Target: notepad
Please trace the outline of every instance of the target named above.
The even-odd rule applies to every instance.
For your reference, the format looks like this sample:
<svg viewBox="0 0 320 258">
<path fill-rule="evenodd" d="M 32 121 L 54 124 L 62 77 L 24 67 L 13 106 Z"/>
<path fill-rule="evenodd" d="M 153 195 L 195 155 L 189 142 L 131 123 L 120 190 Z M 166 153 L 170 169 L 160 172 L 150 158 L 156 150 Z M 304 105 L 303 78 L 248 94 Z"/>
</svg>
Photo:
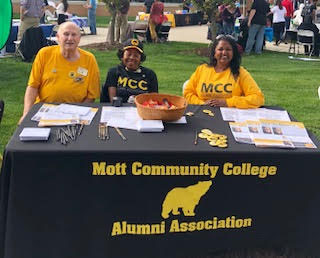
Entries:
<svg viewBox="0 0 320 258">
<path fill-rule="evenodd" d="M 49 128 L 30 128 L 27 127 L 23 129 L 19 136 L 19 137 L 21 141 L 44 141 L 48 140 L 50 133 L 51 129 Z"/>
<path fill-rule="evenodd" d="M 162 132 L 164 129 L 163 122 L 160 120 L 139 120 L 137 124 L 137 128 L 139 132 Z"/>
</svg>

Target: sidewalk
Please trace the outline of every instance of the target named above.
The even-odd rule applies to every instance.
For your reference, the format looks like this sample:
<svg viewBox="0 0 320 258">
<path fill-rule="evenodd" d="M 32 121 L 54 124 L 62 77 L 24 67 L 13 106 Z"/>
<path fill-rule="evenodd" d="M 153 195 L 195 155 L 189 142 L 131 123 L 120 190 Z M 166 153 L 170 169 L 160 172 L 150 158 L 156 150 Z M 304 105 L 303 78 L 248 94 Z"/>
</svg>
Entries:
<svg viewBox="0 0 320 258">
<path fill-rule="evenodd" d="M 211 42 L 207 38 L 207 33 L 208 29 L 207 25 L 195 25 L 193 26 L 186 26 L 171 28 L 169 35 L 169 41 L 188 42 L 203 43 L 208 44 Z M 109 28 L 97 28 L 97 35 L 83 35 L 79 45 L 82 46 L 94 43 L 99 43 L 106 42 L 107 33 Z M 278 46 L 274 46 L 272 42 L 266 42 L 266 46 L 265 49 L 267 50 L 279 52 L 288 52 L 290 44 L 286 44 L 282 43 Z M 85 28 L 85 32 L 88 34 L 90 29 Z"/>
</svg>

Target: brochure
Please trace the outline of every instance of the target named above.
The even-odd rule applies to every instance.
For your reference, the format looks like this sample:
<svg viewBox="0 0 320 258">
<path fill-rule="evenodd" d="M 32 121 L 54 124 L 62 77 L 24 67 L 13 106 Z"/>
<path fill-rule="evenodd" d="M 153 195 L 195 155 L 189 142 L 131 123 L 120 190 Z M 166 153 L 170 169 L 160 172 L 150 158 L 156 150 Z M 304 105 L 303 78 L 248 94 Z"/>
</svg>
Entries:
<svg viewBox="0 0 320 258">
<path fill-rule="evenodd" d="M 229 125 L 234 137 L 237 142 L 252 144 L 261 147 L 269 147 L 292 148 L 317 148 L 310 138 L 302 122 L 294 122 L 274 120 L 267 120 L 261 119 L 257 121 L 248 120 L 244 122 L 229 122 Z"/>
</svg>

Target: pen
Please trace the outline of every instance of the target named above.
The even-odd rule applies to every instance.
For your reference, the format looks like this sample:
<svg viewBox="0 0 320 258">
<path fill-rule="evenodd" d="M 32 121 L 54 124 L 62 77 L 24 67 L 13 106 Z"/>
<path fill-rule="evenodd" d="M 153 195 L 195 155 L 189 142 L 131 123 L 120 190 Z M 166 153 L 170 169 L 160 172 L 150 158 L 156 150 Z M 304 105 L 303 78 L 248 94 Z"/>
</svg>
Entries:
<svg viewBox="0 0 320 258">
<path fill-rule="evenodd" d="M 101 131 L 102 129 L 101 124 L 100 122 L 98 129 L 99 129 L 98 134 L 98 136 L 101 140 L 102 135 Z"/>
<path fill-rule="evenodd" d="M 109 128 L 107 124 L 106 127 L 106 139 L 109 140 L 110 138 L 109 132 Z"/>
<path fill-rule="evenodd" d="M 128 140 L 126 138 L 122 133 L 119 128 L 115 127 L 114 127 L 117 132 L 121 138 L 125 141 Z"/>
<path fill-rule="evenodd" d="M 196 129 L 195 134 L 194 145 L 197 145 L 198 135 L 197 131 Z"/>
<path fill-rule="evenodd" d="M 84 123 L 82 122 L 79 129 L 78 134 L 78 136 L 81 135 L 84 125 Z"/>
</svg>

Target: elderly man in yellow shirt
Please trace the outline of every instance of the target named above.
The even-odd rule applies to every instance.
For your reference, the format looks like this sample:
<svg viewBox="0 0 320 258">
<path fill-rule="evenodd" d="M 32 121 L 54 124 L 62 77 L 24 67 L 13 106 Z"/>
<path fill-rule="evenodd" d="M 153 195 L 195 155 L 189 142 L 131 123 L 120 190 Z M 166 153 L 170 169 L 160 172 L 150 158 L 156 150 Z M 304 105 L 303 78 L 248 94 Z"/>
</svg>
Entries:
<svg viewBox="0 0 320 258">
<path fill-rule="evenodd" d="M 59 45 L 46 47 L 42 48 L 38 53 L 34 61 L 30 75 L 27 88 L 25 93 L 23 114 L 19 122 L 21 122 L 34 103 L 43 102 L 75 103 L 88 102 L 92 102 L 100 96 L 100 78 L 98 66 L 94 55 L 88 52 L 78 48 L 81 36 L 79 27 L 75 24 L 71 22 L 66 22 L 61 24 L 57 33 L 57 37 Z"/>
</svg>

